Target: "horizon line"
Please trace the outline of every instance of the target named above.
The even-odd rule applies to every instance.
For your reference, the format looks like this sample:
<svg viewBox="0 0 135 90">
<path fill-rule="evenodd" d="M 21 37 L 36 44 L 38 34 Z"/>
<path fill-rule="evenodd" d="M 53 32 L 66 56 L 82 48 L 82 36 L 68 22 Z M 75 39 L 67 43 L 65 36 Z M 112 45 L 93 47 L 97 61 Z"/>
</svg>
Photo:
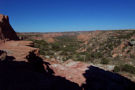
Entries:
<svg viewBox="0 0 135 90">
<path fill-rule="evenodd" d="M 19 33 L 59 33 L 64 32 L 62 33 L 66 32 L 64 33 L 69 32 L 84 32 L 97 31 L 112 31 L 125 30 L 135 30 L 135 29 L 110 29 L 108 30 L 83 30 L 71 31 L 58 31 L 52 32 L 54 31 L 50 32 L 16 32 Z"/>
</svg>

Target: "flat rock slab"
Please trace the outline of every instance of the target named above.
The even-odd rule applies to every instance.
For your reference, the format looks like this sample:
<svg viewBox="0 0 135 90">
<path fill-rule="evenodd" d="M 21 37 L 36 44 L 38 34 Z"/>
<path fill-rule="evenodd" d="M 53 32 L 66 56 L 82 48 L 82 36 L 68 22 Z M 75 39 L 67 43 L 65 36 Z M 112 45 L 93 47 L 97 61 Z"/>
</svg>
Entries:
<svg viewBox="0 0 135 90">
<path fill-rule="evenodd" d="M 15 60 L 26 61 L 25 57 L 29 54 L 29 52 L 38 49 L 36 48 L 30 47 L 29 44 L 30 46 L 32 42 L 30 41 L 8 41 L 2 44 L 0 44 L 0 50 L 3 50 L 7 52 L 8 56 L 13 56 L 17 59 Z"/>
</svg>

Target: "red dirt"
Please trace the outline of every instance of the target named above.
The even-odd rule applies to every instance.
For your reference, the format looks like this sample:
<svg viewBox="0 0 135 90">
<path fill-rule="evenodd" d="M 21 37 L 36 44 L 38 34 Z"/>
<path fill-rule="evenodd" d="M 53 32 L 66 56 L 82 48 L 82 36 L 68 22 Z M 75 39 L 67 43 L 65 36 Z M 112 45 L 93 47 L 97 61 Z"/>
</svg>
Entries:
<svg viewBox="0 0 135 90">
<path fill-rule="evenodd" d="M 0 50 L 3 50 L 7 52 L 9 56 L 13 56 L 17 59 L 16 60 L 26 61 L 25 57 L 27 56 L 25 55 L 28 55 L 30 51 L 34 50 L 38 50 L 38 49 L 27 46 L 29 45 L 33 42 L 29 41 L 8 41 L 2 44 L 0 44 Z"/>
</svg>

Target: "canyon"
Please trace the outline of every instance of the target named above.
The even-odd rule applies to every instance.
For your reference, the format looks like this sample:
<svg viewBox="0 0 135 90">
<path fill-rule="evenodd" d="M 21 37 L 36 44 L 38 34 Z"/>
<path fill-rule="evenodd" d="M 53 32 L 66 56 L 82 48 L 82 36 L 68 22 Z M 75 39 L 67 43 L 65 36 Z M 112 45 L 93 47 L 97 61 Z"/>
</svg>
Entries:
<svg viewBox="0 0 135 90">
<path fill-rule="evenodd" d="M 72 42 L 80 42 L 81 48 L 77 48 L 76 52 L 79 52 L 86 51 L 85 49 L 89 49 L 91 45 L 92 42 L 93 46 L 93 50 L 92 51 L 94 52 L 99 49 L 100 51 L 100 49 L 99 45 L 106 40 L 109 39 L 106 37 L 113 36 L 117 36 L 119 32 L 117 33 L 112 33 L 112 31 L 110 31 L 103 33 L 102 31 L 88 32 L 78 32 L 64 33 L 42 34 L 42 33 L 34 35 L 31 32 L 29 35 L 26 33 L 16 33 L 13 29 L 9 23 L 9 19 L 8 16 L 0 15 L 0 69 L 0 89 L 3 90 L 7 89 L 10 90 L 134 90 L 135 88 L 135 83 L 129 79 L 128 79 L 126 75 L 122 75 L 115 73 L 111 70 L 110 71 L 104 68 L 100 69 L 102 68 L 96 66 L 91 63 L 84 62 L 80 61 L 76 61 L 72 59 L 69 59 L 65 61 L 61 61 L 55 58 L 47 58 L 43 55 L 40 54 L 42 48 L 38 48 L 34 47 L 34 42 L 27 39 L 41 40 L 45 40 L 49 43 L 53 43 L 57 41 L 56 37 L 60 37 L 59 41 L 60 39 L 61 41 L 61 36 L 64 36 L 72 37 L 76 36 L 77 37 L 77 41 L 72 40 L 74 41 Z M 112 50 L 113 56 L 117 55 L 123 51 L 121 50 L 118 51 L 119 47 L 123 49 L 127 45 L 128 49 L 132 48 L 127 44 L 125 43 L 130 41 L 123 40 L 121 44 L 120 44 Z M 133 34 L 130 38 L 134 39 L 134 35 Z M 125 34 L 130 34 L 127 30 Z M 83 45 L 87 45 L 85 48 L 84 50 Z M 96 35 L 98 39 L 92 39 L 96 37 Z M 132 55 L 135 51 L 131 51 Z M 100 44 L 96 45 L 97 41 Z M 20 41 L 19 38 L 23 38 Z M 107 67 L 107 64 L 103 66 Z M 103 39 L 101 37 L 104 35 Z M 67 46 L 62 46 L 65 47 Z M 48 51 L 43 51 L 46 52 Z M 63 37 L 62 38 L 63 41 Z"/>
</svg>

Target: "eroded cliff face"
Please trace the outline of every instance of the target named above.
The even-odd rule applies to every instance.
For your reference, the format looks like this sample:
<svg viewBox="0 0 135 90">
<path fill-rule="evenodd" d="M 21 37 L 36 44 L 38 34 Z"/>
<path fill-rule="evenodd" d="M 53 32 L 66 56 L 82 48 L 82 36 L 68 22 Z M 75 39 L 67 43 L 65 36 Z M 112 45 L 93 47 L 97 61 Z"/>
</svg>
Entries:
<svg viewBox="0 0 135 90">
<path fill-rule="evenodd" d="M 17 34 L 16 33 L 13 29 L 9 22 L 9 20 L 8 16 L 7 16 L 0 14 L 0 43 L 7 40 L 18 40 Z"/>
</svg>

